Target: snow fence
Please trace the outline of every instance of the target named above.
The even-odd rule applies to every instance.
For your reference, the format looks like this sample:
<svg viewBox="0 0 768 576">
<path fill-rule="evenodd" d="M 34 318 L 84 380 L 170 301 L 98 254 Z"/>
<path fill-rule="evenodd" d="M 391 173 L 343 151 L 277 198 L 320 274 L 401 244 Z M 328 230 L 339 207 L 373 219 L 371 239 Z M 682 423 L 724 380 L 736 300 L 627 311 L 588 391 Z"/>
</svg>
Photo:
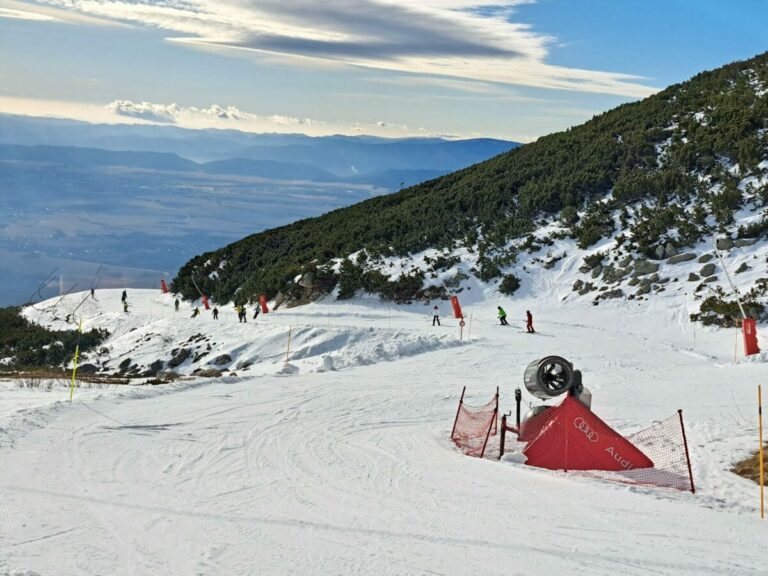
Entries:
<svg viewBox="0 0 768 576">
<path fill-rule="evenodd" d="M 482 458 L 486 451 L 490 437 L 497 435 L 498 427 L 497 421 L 498 413 L 498 387 L 494 397 L 487 404 L 480 406 L 470 406 L 464 403 L 466 388 L 464 386 L 461 396 L 457 413 L 452 431 L 451 438 L 455 443 L 465 454 Z"/>
</svg>

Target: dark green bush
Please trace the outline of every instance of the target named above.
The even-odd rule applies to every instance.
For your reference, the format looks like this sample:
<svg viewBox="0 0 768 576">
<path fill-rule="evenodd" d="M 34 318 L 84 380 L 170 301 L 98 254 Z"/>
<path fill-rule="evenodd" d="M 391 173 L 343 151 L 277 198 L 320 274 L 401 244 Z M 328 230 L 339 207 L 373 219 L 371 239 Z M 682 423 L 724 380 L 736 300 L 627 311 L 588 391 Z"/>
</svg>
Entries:
<svg viewBox="0 0 768 576">
<path fill-rule="evenodd" d="M 110 334 L 105 330 L 93 329 L 80 335 L 77 330 L 57 331 L 49 330 L 39 325 L 30 322 L 21 315 L 21 309 L 17 307 L 0 308 L 0 358 L 12 358 L 4 367 L 13 370 L 27 368 L 60 368 L 68 364 L 73 358 L 78 341 L 81 354 L 102 343 Z"/>
<path fill-rule="evenodd" d="M 520 279 L 513 274 L 509 274 L 503 276 L 501 281 L 499 285 L 499 291 L 503 294 L 511 296 L 519 289 L 520 285 Z"/>
</svg>

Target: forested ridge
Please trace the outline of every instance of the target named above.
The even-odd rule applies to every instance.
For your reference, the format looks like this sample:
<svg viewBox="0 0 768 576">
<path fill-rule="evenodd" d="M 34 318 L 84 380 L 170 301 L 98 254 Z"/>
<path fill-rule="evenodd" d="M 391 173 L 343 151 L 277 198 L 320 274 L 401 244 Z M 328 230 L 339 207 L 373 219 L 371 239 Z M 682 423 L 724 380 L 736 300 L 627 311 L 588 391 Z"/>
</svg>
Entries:
<svg viewBox="0 0 768 576">
<path fill-rule="evenodd" d="M 347 274 L 352 280 L 351 289 L 362 287 L 394 299 L 403 295 L 378 272 L 372 277 L 365 264 L 380 256 L 405 255 L 429 248 L 471 247 L 478 255 L 478 275 L 486 280 L 500 275 L 499 268 L 510 261 L 509 240 L 534 232 L 540 224 L 558 217 L 583 248 L 616 231 L 612 214 L 622 211 L 622 222 L 631 228 L 627 247 L 652 259 L 661 245 L 687 246 L 716 229 L 726 232 L 743 200 L 738 184 L 768 156 L 768 52 L 753 58 L 700 74 L 638 102 L 622 105 L 574 128 L 551 135 L 455 173 L 323 215 L 252 235 L 225 247 L 193 258 L 182 267 L 171 288 L 189 298 L 199 297 L 198 288 L 218 301 L 254 301 L 257 295 L 298 292 L 294 278 L 311 270 L 315 291 L 330 291 Z M 364 254 L 333 269 L 326 265 L 364 249 Z M 413 292 L 421 282 L 417 276 L 400 288 Z M 768 199 L 768 190 L 752 190 L 753 194 Z M 766 226 L 742 234 L 762 234 Z"/>
</svg>

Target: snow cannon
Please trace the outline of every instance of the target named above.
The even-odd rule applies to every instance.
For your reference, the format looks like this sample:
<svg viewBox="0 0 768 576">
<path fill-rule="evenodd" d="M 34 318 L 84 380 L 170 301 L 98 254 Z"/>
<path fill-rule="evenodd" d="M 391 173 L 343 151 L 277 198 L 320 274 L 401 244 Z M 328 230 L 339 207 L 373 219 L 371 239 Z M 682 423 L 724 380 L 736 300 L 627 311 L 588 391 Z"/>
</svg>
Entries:
<svg viewBox="0 0 768 576">
<path fill-rule="evenodd" d="M 524 383 L 526 388 L 534 397 L 546 401 L 566 393 L 578 400 L 588 409 L 591 407 L 591 393 L 583 385 L 580 371 L 574 369 L 573 364 L 560 356 L 548 356 L 530 363 L 526 368 L 524 374 Z M 547 419 L 535 418 L 553 407 L 546 405 L 538 405 L 531 408 L 526 414 L 518 428 L 520 441 L 535 437 L 539 431 L 536 426 L 526 426 L 526 422 L 534 419 L 538 422 L 544 423 Z"/>
</svg>

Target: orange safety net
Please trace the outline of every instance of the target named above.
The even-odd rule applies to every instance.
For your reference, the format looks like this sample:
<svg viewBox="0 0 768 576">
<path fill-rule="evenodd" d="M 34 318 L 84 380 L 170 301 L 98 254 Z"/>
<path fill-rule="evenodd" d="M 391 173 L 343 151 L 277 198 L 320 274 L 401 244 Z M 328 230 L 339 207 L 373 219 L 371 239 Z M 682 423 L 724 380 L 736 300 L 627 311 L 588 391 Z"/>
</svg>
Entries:
<svg viewBox="0 0 768 576">
<path fill-rule="evenodd" d="M 466 405 L 463 401 L 463 392 L 451 438 L 464 453 L 472 456 L 483 457 L 489 437 L 497 435 L 498 427 L 497 423 L 498 407 L 498 392 L 491 401 L 484 405 L 478 407 Z"/>
</svg>

